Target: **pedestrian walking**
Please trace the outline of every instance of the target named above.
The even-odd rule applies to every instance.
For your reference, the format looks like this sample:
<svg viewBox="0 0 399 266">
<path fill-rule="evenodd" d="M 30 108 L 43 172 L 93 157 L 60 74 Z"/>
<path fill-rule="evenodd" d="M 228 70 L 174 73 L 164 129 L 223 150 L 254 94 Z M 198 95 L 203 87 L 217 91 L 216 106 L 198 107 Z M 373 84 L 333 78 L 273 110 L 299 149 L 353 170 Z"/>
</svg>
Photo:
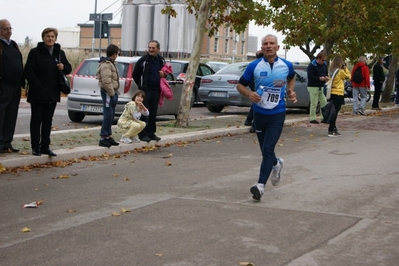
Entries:
<svg viewBox="0 0 399 266">
<path fill-rule="evenodd" d="M 284 125 L 286 107 L 285 94 L 290 101 L 296 102 L 296 93 L 294 92 L 295 80 L 295 74 L 292 63 L 276 55 L 280 47 L 276 36 L 269 34 L 262 38 L 262 50 L 264 57 L 257 59 L 249 64 L 244 73 L 241 77 L 237 86 L 239 93 L 248 98 L 253 102 L 254 118 L 254 123 L 257 136 L 262 155 L 262 161 L 258 181 L 250 189 L 254 200 L 259 201 L 264 193 L 266 183 L 270 174 L 272 185 L 278 185 L 280 179 L 284 161 L 282 158 L 277 158 L 275 154 L 275 147 L 279 139 Z M 255 91 L 251 91 L 246 88 L 254 79 L 255 83 Z"/>
<path fill-rule="evenodd" d="M 12 29 L 10 22 L 3 18 L 0 22 L 0 153 L 11 152 L 19 152 L 19 149 L 14 148 L 12 145 L 16 124 L 21 94 L 21 89 L 25 84 L 25 80 L 23 74 L 23 64 L 22 55 L 16 42 L 11 39 Z"/>
</svg>

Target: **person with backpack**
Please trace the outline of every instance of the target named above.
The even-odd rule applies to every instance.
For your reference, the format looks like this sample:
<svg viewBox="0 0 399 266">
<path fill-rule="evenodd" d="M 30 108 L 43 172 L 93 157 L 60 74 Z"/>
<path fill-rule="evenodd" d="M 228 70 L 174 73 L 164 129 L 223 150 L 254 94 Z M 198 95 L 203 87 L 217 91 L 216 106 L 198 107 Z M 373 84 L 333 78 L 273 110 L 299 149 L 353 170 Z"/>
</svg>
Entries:
<svg viewBox="0 0 399 266">
<path fill-rule="evenodd" d="M 383 69 L 383 63 L 384 57 L 380 57 L 378 62 L 374 65 L 373 70 L 374 90 L 373 100 L 372 105 L 372 109 L 375 110 L 381 110 L 381 108 L 379 108 L 379 103 L 382 90 L 382 87 L 385 80 L 385 75 Z"/>
<path fill-rule="evenodd" d="M 358 115 L 356 114 L 364 115 L 364 111 L 367 98 L 367 91 L 370 87 L 370 74 L 369 69 L 366 63 L 366 57 L 361 55 L 358 59 L 358 63 L 353 67 L 351 75 L 351 80 L 353 91 L 353 115 Z M 359 104 L 359 94 L 361 99 Z"/>
</svg>

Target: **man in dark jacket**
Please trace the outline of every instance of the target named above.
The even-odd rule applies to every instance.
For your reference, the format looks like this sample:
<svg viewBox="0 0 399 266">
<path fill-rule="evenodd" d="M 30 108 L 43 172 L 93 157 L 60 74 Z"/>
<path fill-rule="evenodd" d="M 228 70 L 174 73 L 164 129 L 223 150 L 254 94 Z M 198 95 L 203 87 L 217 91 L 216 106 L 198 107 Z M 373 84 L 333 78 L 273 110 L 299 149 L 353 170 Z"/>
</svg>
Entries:
<svg viewBox="0 0 399 266">
<path fill-rule="evenodd" d="M 374 90 L 373 100 L 372 107 L 373 110 L 381 110 L 381 108 L 379 108 L 379 103 L 382 90 L 382 87 L 385 80 L 385 75 L 383 69 L 383 63 L 384 57 L 380 57 L 378 62 L 374 65 L 373 70 Z"/>
<path fill-rule="evenodd" d="M 143 131 L 139 133 L 140 140 L 148 142 L 152 140 L 159 141 L 161 138 L 155 135 L 156 129 L 156 118 L 160 95 L 160 78 L 165 77 L 165 73 L 161 69 L 165 62 L 164 58 L 159 55 L 160 47 L 160 43 L 155 40 L 151 40 L 148 45 L 148 53 L 139 59 L 135 65 L 133 74 L 133 78 L 140 90 L 144 91 L 146 96 L 143 103 L 148 108 L 149 114 L 147 124 Z M 145 121 L 146 117 L 141 115 L 141 120 Z"/>
<path fill-rule="evenodd" d="M 21 87 L 24 87 L 23 69 L 22 56 L 17 44 L 12 39 L 11 41 L 12 29 L 9 20 L 2 19 L 0 22 L 0 153 L 9 152 L 18 152 L 19 150 L 12 147 L 11 143 L 14 135 L 18 112 L 21 94 Z"/>
<path fill-rule="evenodd" d="M 326 106 L 327 102 L 326 98 L 324 94 L 324 86 L 328 79 L 328 70 L 326 62 L 326 52 L 320 52 L 313 61 L 309 64 L 307 69 L 308 79 L 308 90 L 310 98 L 310 123 L 319 124 L 319 123 L 316 119 L 316 111 L 318 102 L 320 102 L 320 107 Z M 320 114 L 320 120 L 323 120 L 322 114 Z"/>
<path fill-rule="evenodd" d="M 398 68 L 395 73 L 395 84 L 396 92 L 395 103 L 396 107 L 399 107 L 399 68 Z"/>
</svg>

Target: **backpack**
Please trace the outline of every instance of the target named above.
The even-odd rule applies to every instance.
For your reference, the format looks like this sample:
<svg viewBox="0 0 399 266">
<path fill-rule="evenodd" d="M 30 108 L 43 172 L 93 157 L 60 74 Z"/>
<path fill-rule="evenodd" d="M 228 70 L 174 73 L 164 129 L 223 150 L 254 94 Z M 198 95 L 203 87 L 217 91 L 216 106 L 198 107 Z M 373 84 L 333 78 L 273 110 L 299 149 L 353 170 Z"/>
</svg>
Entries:
<svg viewBox="0 0 399 266">
<path fill-rule="evenodd" d="M 339 68 L 338 68 L 333 72 L 332 76 L 325 85 L 326 85 L 326 98 L 329 99 L 330 99 L 331 95 L 332 85 L 333 81 L 339 70 Z"/>
<path fill-rule="evenodd" d="M 352 81 L 356 83 L 358 83 L 358 84 L 363 82 L 364 78 L 362 74 L 362 67 L 358 67 L 354 72 L 352 77 Z"/>
</svg>

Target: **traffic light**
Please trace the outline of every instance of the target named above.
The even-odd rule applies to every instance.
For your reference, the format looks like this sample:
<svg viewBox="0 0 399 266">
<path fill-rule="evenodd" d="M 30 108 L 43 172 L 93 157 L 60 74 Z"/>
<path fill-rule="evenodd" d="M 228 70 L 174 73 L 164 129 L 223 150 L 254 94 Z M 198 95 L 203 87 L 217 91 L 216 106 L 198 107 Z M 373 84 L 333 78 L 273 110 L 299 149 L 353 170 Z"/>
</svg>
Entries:
<svg viewBox="0 0 399 266">
<path fill-rule="evenodd" d="M 109 36 L 109 30 L 108 21 L 101 21 L 101 38 L 108 38 Z M 95 38 L 100 38 L 100 21 L 95 21 L 94 24 L 94 34 Z"/>
</svg>

